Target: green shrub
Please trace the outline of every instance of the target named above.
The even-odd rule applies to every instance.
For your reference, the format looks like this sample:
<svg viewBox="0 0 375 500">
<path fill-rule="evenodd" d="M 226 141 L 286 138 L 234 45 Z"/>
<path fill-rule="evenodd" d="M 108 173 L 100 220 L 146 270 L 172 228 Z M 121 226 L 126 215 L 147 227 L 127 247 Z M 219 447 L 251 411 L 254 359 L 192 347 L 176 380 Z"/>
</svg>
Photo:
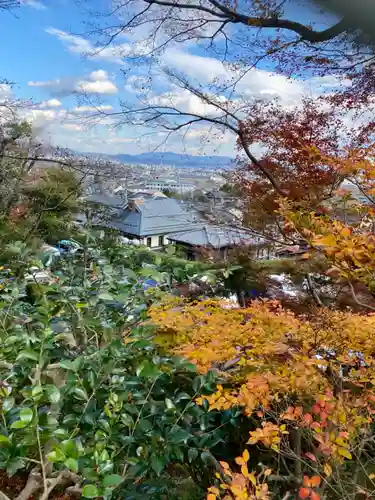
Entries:
<svg viewBox="0 0 375 500">
<path fill-rule="evenodd" d="M 215 375 L 198 376 L 194 366 L 179 358 L 158 351 L 153 343 L 149 327 L 139 325 L 146 316 L 146 302 L 149 298 L 133 270 L 111 265 L 106 257 L 93 251 L 89 260 L 81 258 L 61 260 L 55 282 L 48 285 L 38 284 L 38 294 L 31 298 L 25 291 L 27 287 L 22 272 L 2 290 L 0 297 L 0 400 L 2 415 L 0 422 L 0 467 L 10 475 L 28 474 L 27 490 L 35 499 L 46 500 L 55 488 L 68 493 L 78 492 L 84 497 L 125 498 L 202 498 L 204 489 L 211 484 L 216 467 L 215 450 L 225 449 L 225 437 L 228 428 L 236 429 L 235 413 L 207 412 L 207 408 L 195 405 L 195 397 L 211 392 L 216 383 Z M 29 262 L 26 251 L 24 266 Z"/>
</svg>

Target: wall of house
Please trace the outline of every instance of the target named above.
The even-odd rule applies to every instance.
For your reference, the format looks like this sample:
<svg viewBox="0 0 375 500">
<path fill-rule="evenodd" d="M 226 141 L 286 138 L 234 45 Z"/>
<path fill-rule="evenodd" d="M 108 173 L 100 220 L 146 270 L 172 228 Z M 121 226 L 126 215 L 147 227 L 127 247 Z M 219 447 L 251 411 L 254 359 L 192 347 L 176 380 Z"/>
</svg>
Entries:
<svg viewBox="0 0 375 500">
<path fill-rule="evenodd" d="M 264 260 L 271 259 L 275 258 L 275 252 L 273 247 L 269 245 L 267 246 L 261 246 L 257 248 L 256 253 L 255 255 L 257 259 Z"/>
<path fill-rule="evenodd" d="M 191 191 L 194 189 L 194 185 L 189 184 L 185 183 L 171 182 L 156 181 L 154 182 L 149 182 L 145 184 L 145 188 L 148 189 L 156 189 L 161 190 L 166 189 L 186 192 Z"/>
<path fill-rule="evenodd" d="M 165 235 L 151 235 L 153 236 L 146 237 L 141 240 L 141 241 L 144 245 L 148 246 L 147 243 L 148 238 L 151 238 L 151 244 L 150 248 L 155 248 L 160 247 L 159 240 L 159 236 L 162 236 L 163 238 L 163 246 L 165 243 L 166 245 L 168 241 Z"/>
</svg>

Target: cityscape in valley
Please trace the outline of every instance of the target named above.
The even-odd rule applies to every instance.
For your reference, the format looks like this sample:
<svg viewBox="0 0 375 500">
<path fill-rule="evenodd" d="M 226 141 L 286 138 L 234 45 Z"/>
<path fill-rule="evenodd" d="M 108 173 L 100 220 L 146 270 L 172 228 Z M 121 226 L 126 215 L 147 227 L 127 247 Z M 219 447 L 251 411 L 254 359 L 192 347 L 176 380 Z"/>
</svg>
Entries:
<svg viewBox="0 0 375 500">
<path fill-rule="evenodd" d="M 0 500 L 372 500 L 375 490 L 375 1 L 356 0 L 0 0 L 3 42 L 0 46 L 0 429 Z"/>
</svg>

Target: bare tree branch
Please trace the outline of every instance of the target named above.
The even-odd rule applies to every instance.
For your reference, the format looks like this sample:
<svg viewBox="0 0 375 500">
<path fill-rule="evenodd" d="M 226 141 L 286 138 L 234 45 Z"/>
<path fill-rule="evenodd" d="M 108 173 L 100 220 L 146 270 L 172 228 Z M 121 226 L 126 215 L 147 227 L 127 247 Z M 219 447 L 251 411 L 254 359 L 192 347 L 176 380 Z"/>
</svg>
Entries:
<svg viewBox="0 0 375 500">
<path fill-rule="evenodd" d="M 323 42 L 331 39 L 344 32 L 348 26 L 347 20 L 344 18 L 334 25 L 327 29 L 322 31 L 314 31 L 313 29 L 298 22 L 285 19 L 281 19 L 276 17 L 265 18 L 257 17 L 251 17 L 235 12 L 216 0 L 207 0 L 229 18 L 231 22 L 244 24 L 250 27 L 254 27 L 283 29 L 295 32 L 304 40 L 314 43 Z M 157 2 L 160 0 L 152 0 Z"/>
<path fill-rule="evenodd" d="M 311 277 L 310 273 L 307 273 L 306 275 L 306 279 L 308 286 L 308 288 L 314 300 L 319 307 L 323 307 L 324 305 L 321 300 L 316 290 Z"/>
<path fill-rule="evenodd" d="M 353 298 L 356 304 L 362 307 L 372 311 L 375 311 L 375 307 L 373 307 L 360 301 L 357 296 L 355 292 L 354 287 L 351 281 L 349 280 L 348 282 L 351 292 Z"/>
<path fill-rule="evenodd" d="M 239 13 L 216 0 L 207 0 L 215 8 L 211 8 L 198 4 L 181 3 L 177 1 L 159 0 L 142 0 L 151 5 L 157 5 L 171 7 L 176 9 L 201 11 L 209 14 L 217 18 L 224 20 L 228 23 L 240 23 L 249 27 L 282 29 L 294 32 L 300 36 L 302 40 L 312 43 L 317 43 L 326 41 L 334 38 L 345 31 L 348 27 L 348 21 L 344 18 L 337 23 L 323 31 L 316 31 L 309 27 L 295 21 L 273 17 L 265 18 L 248 16 L 242 13 Z"/>
</svg>

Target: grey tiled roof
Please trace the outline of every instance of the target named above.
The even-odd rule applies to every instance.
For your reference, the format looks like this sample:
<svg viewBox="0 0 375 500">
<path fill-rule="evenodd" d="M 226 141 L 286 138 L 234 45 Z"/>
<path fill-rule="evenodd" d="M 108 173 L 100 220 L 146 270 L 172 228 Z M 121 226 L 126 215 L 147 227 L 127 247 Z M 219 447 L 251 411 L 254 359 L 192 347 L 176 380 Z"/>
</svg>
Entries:
<svg viewBox="0 0 375 500">
<path fill-rule="evenodd" d="M 240 245 L 262 245 L 267 243 L 266 240 L 255 235 L 252 235 L 245 231 L 239 229 L 205 224 L 188 231 L 173 233 L 168 235 L 169 240 L 193 246 L 202 246 L 216 248 L 221 248 Z"/>
<path fill-rule="evenodd" d="M 106 225 L 117 229 L 122 232 L 138 236 L 144 236 L 162 234 L 166 234 L 178 231 L 182 231 L 196 227 L 198 223 L 195 215 L 183 210 L 178 201 L 168 198 L 161 198 L 163 199 L 138 200 L 136 207 L 133 211 L 129 206 L 124 209 L 121 215 Z"/>
<path fill-rule="evenodd" d="M 85 200 L 88 202 L 115 208 L 120 208 L 124 206 L 126 202 L 125 201 L 122 197 L 118 196 L 99 193 L 95 193 L 86 197 Z"/>
</svg>

